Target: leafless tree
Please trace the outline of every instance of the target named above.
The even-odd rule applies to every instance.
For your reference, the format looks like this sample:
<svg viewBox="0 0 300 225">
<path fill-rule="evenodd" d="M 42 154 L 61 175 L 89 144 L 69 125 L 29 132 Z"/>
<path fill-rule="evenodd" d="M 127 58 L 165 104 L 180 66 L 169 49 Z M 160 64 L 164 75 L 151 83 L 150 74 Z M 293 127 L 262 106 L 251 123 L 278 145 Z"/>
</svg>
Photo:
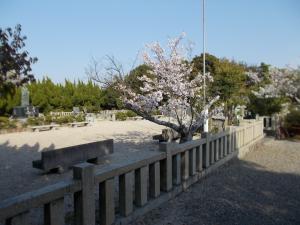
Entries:
<svg viewBox="0 0 300 225">
<path fill-rule="evenodd" d="M 125 75 L 126 77 L 126 71 L 125 73 L 124 67 L 121 62 L 116 59 L 113 55 L 107 55 L 101 60 L 99 60 L 94 57 L 91 58 L 89 63 L 87 67 L 85 69 L 85 73 L 88 77 L 90 79 L 94 81 L 104 87 L 110 87 L 120 81 L 124 80 Z M 139 51 L 132 64 L 130 71 L 133 70 L 136 65 L 139 54 Z"/>
</svg>

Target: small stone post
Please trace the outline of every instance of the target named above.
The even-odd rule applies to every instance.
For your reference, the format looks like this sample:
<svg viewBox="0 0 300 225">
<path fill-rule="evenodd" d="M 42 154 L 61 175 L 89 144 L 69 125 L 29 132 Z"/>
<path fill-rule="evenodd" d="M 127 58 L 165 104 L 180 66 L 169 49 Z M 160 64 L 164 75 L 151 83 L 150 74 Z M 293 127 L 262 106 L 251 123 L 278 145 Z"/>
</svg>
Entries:
<svg viewBox="0 0 300 225">
<path fill-rule="evenodd" d="M 205 148 L 203 152 L 204 166 L 206 168 L 208 168 L 210 165 L 210 134 L 208 133 L 207 132 Z"/>
<path fill-rule="evenodd" d="M 148 166 L 145 166 L 136 170 L 135 171 L 135 202 L 137 206 L 144 206 L 147 202 L 147 196 L 148 178 L 149 170 Z"/>
<path fill-rule="evenodd" d="M 115 217 L 115 213 L 114 194 L 115 190 L 114 185 L 114 178 L 111 178 L 104 181 L 99 184 L 99 207 L 100 225 L 110 225 L 114 223 Z"/>
<path fill-rule="evenodd" d="M 13 217 L 6 220 L 5 225 L 29 225 L 31 224 L 29 218 L 29 212 L 27 211 L 25 212 L 24 212 Z"/>
<path fill-rule="evenodd" d="M 181 170 L 182 180 L 184 181 L 188 179 L 189 177 L 189 152 L 187 149 L 186 151 L 181 153 Z"/>
<path fill-rule="evenodd" d="M 94 186 L 94 165 L 89 163 L 80 163 L 82 164 L 75 165 L 73 168 L 73 178 L 79 180 L 81 180 L 82 184 L 82 190 L 78 192 L 74 193 L 74 197 L 75 219 L 75 224 L 78 225 L 95 225 L 95 209 Z"/>
<path fill-rule="evenodd" d="M 119 180 L 119 192 L 120 210 L 120 214 L 123 216 L 128 216 L 133 210 L 133 176 L 134 174 L 132 170 L 131 172 L 130 172 L 120 175 Z"/>
<path fill-rule="evenodd" d="M 196 155 L 196 159 L 197 171 L 200 172 L 203 170 L 203 145 L 201 144 L 197 149 Z"/>
<path fill-rule="evenodd" d="M 227 156 L 228 152 L 228 138 L 227 134 L 225 134 L 224 139 L 224 157 Z"/>
<path fill-rule="evenodd" d="M 220 157 L 219 152 L 219 139 L 218 137 L 215 141 L 215 161 L 218 161 Z"/>
<path fill-rule="evenodd" d="M 196 148 L 192 148 L 194 149 L 189 150 L 189 174 L 190 176 L 194 176 L 196 173 Z"/>
<path fill-rule="evenodd" d="M 64 225 L 65 223 L 64 204 L 64 198 L 60 198 L 44 205 L 44 225 Z"/>
<path fill-rule="evenodd" d="M 175 155 L 172 158 L 172 176 L 173 184 L 175 185 L 179 185 L 181 182 L 181 155 L 180 153 Z"/>
<path fill-rule="evenodd" d="M 212 141 L 208 144 L 210 144 L 210 163 L 211 165 L 214 164 L 215 160 L 215 141 Z"/>
<path fill-rule="evenodd" d="M 149 181 L 150 197 L 153 198 L 157 198 L 160 194 L 160 164 L 159 162 L 155 162 L 151 164 L 150 164 L 149 168 L 149 172 L 150 178 L 149 176 Z"/>
<path fill-rule="evenodd" d="M 171 143 L 160 143 L 159 147 L 160 151 L 162 151 L 166 153 L 166 159 L 161 160 L 160 171 L 161 183 L 161 190 L 168 192 L 169 191 L 172 189 L 172 156 L 171 149 L 173 144 Z"/>
</svg>

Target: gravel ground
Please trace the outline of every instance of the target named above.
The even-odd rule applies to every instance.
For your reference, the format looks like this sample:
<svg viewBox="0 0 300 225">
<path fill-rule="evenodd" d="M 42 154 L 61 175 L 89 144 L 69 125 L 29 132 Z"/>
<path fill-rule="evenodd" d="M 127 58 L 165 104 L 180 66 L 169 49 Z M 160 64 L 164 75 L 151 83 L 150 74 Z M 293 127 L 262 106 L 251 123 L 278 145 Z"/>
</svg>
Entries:
<svg viewBox="0 0 300 225">
<path fill-rule="evenodd" d="M 114 153 L 111 158 L 122 158 L 139 151 L 153 150 L 158 148 L 158 142 L 152 140 L 152 135 L 161 133 L 163 127 L 147 121 L 143 120 L 141 121 L 114 121 L 116 122 L 107 121 L 95 122 L 92 126 L 73 128 L 63 127 L 58 130 L 39 132 L 27 132 L 4 134 L 0 134 L 0 201 L 19 194 L 37 189 L 46 185 L 55 183 L 68 177 L 72 177 L 72 171 L 70 170 L 62 174 L 52 173 L 44 173 L 40 170 L 32 168 L 32 161 L 40 159 L 42 151 L 80 144 L 112 138 L 114 139 Z"/>
<path fill-rule="evenodd" d="M 282 141 L 277 141 L 266 138 L 260 148 L 251 152 L 242 160 L 235 160 L 221 168 L 212 175 L 194 185 L 188 190 L 180 195 L 176 198 L 164 204 L 135 221 L 132 225 L 147 225 L 145 224 L 168 225 L 172 224 L 181 225 L 199 225 L 203 224 L 210 225 L 231 225 L 238 224 L 244 225 L 277 224 L 279 225 L 300 224 L 300 142 Z"/>
</svg>

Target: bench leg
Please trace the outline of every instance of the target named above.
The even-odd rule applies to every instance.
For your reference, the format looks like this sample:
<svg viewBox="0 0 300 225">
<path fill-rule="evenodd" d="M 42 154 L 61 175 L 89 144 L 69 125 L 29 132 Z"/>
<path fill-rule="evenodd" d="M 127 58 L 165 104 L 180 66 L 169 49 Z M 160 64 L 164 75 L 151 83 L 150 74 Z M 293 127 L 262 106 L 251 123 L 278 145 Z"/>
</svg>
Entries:
<svg viewBox="0 0 300 225">
<path fill-rule="evenodd" d="M 65 168 L 62 166 L 58 166 L 58 167 L 51 169 L 45 173 L 56 173 L 61 174 L 65 172 L 67 168 Z"/>
</svg>

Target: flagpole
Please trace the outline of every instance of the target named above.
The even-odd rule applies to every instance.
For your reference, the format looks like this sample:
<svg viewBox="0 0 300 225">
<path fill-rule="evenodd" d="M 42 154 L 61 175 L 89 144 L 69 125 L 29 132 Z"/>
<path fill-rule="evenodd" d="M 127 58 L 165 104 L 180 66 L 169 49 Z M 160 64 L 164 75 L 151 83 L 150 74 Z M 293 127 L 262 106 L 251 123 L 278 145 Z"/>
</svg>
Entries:
<svg viewBox="0 0 300 225">
<path fill-rule="evenodd" d="M 203 66 L 204 84 L 203 92 L 204 98 L 204 105 L 206 105 L 206 73 L 205 56 L 205 0 L 202 0 L 203 6 L 202 5 L 202 10 L 203 18 L 202 16 L 203 33 Z M 204 121 L 204 132 L 208 133 L 208 109 L 205 110 L 205 115 L 206 119 Z"/>
</svg>

